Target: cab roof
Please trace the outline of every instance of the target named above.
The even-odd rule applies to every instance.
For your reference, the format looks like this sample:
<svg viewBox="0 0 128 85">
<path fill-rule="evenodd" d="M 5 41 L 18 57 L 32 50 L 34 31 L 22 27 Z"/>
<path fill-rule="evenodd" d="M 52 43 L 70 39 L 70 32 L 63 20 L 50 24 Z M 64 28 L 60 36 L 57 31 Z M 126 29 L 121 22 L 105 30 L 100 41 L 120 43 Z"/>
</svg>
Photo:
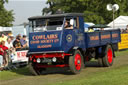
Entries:
<svg viewBox="0 0 128 85">
<path fill-rule="evenodd" d="M 28 20 L 41 19 L 42 19 L 45 18 L 43 19 L 48 18 L 55 18 L 62 17 L 66 17 L 79 16 L 83 16 L 83 13 L 65 13 L 63 14 L 55 14 L 43 16 L 37 16 L 29 17 Z"/>
</svg>

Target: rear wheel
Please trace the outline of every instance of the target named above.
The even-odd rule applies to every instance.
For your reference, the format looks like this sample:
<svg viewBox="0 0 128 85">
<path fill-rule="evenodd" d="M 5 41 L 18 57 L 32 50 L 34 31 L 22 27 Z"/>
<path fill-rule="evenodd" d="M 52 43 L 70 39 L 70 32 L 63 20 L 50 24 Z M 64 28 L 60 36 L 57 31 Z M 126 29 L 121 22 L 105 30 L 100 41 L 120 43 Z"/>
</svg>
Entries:
<svg viewBox="0 0 128 85">
<path fill-rule="evenodd" d="M 105 67 L 108 67 L 113 65 L 113 59 L 114 61 L 113 54 L 113 50 L 111 46 L 112 45 L 108 45 L 105 50 L 105 54 L 103 58 L 103 63 Z"/>
<path fill-rule="evenodd" d="M 84 66 L 83 57 L 79 50 L 76 50 L 74 54 L 74 55 L 69 57 L 69 67 L 71 71 L 73 74 L 77 74 L 80 73 L 81 70 Z"/>
</svg>

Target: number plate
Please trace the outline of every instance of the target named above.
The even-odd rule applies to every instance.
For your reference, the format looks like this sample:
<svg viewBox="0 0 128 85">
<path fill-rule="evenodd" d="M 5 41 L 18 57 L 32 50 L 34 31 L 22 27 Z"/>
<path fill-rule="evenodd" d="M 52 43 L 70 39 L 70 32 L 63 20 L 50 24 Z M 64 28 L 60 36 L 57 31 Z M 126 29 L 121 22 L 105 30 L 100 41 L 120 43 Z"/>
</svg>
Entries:
<svg viewBox="0 0 128 85">
<path fill-rule="evenodd" d="M 51 63 L 52 61 L 52 59 L 44 58 L 42 61 L 42 63 Z"/>
</svg>

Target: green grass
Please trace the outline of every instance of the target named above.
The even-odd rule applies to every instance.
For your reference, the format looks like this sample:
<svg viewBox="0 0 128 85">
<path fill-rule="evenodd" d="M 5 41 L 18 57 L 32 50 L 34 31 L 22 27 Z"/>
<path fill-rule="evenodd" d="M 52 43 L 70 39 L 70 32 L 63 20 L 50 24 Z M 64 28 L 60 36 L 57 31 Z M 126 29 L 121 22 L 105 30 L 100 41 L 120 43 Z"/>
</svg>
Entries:
<svg viewBox="0 0 128 85">
<path fill-rule="evenodd" d="M 19 77 L 26 76 L 24 75 L 29 75 L 30 74 L 27 67 L 23 68 L 22 68 L 15 70 L 17 69 L 13 70 L 8 71 L 10 70 L 6 71 L 4 71 L 0 72 L 0 80 L 8 80 L 13 79 Z"/>
<path fill-rule="evenodd" d="M 127 85 L 128 83 L 128 65 L 123 65 L 125 66 L 115 68 L 108 70 L 107 70 L 103 72 L 99 72 L 93 73 L 90 75 L 85 76 L 84 78 L 80 78 L 75 80 L 67 81 L 62 81 L 57 83 L 51 84 L 48 85 Z M 115 52 L 116 56 L 119 56 L 128 55 L 128 50 L 123 50 L 125 51 L 119 51 Z"/>
<path fill-rule="evenodd" d="M 114 69 L 105 71 L 106 72 L 98 72 L 92 75 L 85 76 L 84 78 L 80 78 L 76 80 L 66 81 L 62 81 L 57 83 L 51 84 L 48 85 L 127 85 L 128 83 L 128 66 L 127 65 L 125 66 Z"/>
<path fill-rule="evenodd" d="M 128 49 L 126 50 L 124 50 L 115 52 L 115 55 L 118 56 L 128 55 Z"/>
<path fill-rule="evenodd" d="M 128 65 L 126 66 L 120 67 L 115 69 L 115 68 L 108 71 L 107 69 L 107 72 L 97 73 L 87 76 L 86 77 L 82 79 L 74 80 L 66 82 L 64 82 L 66 81 L 62 82 L 56 84 L 59 85 L 61 84 L 64 85 L 86 85 L 84 84 L 89 85 L 111 85 L 111 83 L 113 84 L 114 82 L 114 85 L 118 84 L 119 85 L 125 85 L 126 82 L 128 83 L 128 81 L 127 82 L 126 79 L 128 80 L 128 69 Z M 28 67 L 24 67 L 26 68 L 21 68 L 16 70 L 4 71 L 0 72 L 0 81 L 3 80 L 1 81 L 16 79 L 24 76 L 31 75 L 28 69 Z M 117 51 L 116 54 L 117 58 L 119 56 L 128 55 L 128 50 L 123 50 L 125 51 Z M 120 83 L 123 82 L 123 84 Z M 53 85 L 57 85 L 55 84 L 53 84 Z"/>
</svg>

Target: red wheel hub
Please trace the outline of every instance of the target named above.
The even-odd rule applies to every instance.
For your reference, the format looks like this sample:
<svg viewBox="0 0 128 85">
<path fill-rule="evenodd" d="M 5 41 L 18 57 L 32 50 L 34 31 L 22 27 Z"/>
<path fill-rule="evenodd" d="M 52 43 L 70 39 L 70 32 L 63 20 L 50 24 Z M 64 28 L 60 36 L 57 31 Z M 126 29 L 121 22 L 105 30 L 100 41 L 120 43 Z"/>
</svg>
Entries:
<svg viewBox="0 0 128 85">
<path fill-rule="evenodd" d="M 107 53 L 108 62 L 111 63 L 112 63 L 113 54 L 111 49 L 109 49 Z"/>
<path fill-rule="evenodd" d="M 75 63 L 74 61 L 75 65 L 76 70 L 80 70 L 81 68 L 81 57 L 79 53 L 78 52 L 75 56 Z"/>
</svg>

